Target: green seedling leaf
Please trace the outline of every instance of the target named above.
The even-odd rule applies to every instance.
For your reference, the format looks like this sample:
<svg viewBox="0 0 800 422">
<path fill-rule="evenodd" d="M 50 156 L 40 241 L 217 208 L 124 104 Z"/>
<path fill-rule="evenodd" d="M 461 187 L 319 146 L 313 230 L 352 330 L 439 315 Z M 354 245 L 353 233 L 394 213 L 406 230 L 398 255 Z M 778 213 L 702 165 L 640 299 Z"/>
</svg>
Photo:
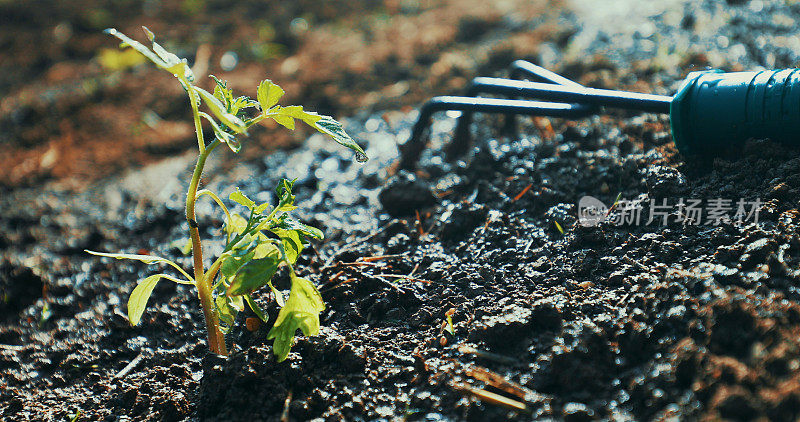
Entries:
<svg viewBox="0 0 800 422">
<path fill-rule="evenodd" d="M 219 317 L 219 323 L 209 320 L 207 324 L 211 351 L 226 356 L 227 351 L 221 331 L 228 332 L 234 323 L 237 314 L 245 309 L 245 302 L 262 321 L 267 321 L 267 316 L 249 294 L 268 284 L 281 310 L 268 338 L 274 339 L 274 351 L 280 362 L 287 357 L 298 327 L 306 336 L 319 333 L 319 313 L 325 308 L 320 294 L 310 281 L 296 277 L 293 266 L 309 238 L 323 239 L 322 231 L 290 217 L 289 213 L 297 208 L 292 190 L 294 181 L 282 180 L 277 187 L 278 203 L 272 209 L 269 203 L 257 204 L 237 189 L 229 199 L 249 209 L 248 219 L 230 212 L 221 199 L 210 190 L 197 190 L 205 159 L 223 142 L 236 153 L 242 148 L 236 136 L 247 132 L 246 128 L 270 117 L 290 130 L 295 128 L 296 120 L 300 120 L 332 138 L 337 142 L 355 151 L 357 161 L 367 161 L 365 153 L 344 130 L 342 125 L 331 117 L 304 110 L 302 106 L 278 106 L 285 91 L 269 79 L 259 83 L 256 100 L 243 96 L 235 97 L 226 82 L 212 75 L 215 85 L 212 93 L 194 85 L 194 76 L 186 61 L 156 43 L 154 34 L 143 28 L 152 46 L 146 46 L 113 29 L 105 31 L 120 40 L 124 53 L 107 60 L 111 67 L 121 68 L 145 59 L 173 74 L 189 95 L 198 141 L 199 157 L 193 174 L 187 199 L 187 212 L 192 240 L 173 243 L 187 254 L 193 246 L 199 246 L 196 221 L 191 216 L 194 202 L 204 195 L 210 196 L 225 212 L 225 247 L 218 261 L 213 264 L 213 272 L 219 276 L 211 277 L 199 260 L 195 269 L 198 274 L 206 274 L 213 286 L 212 298 L 202 295 L 201 303 L 205 311 L 216 310 Z M 158 274 L 145 278 L 134 288 L 128 303 L 128 313 L 132 324 L 137 324 L 158 281 L 164 279 L 183 284 L 194 284 L 194 279 L 175 262 L 152 255 L 116 254 L 86 251 L 98 256 L 136 260 L 149 264 L 168 264 L 177 270 L 184 279 L 165 274 Z M 288 299 L 269 282 L 282 264 L 288 266 L 292 284 Z M 206 143 L 200 123 L 201 117 L 209 121 L 216 138 L 210 145 Z M 257 108 L 257 113 L 247 112 L 249 108 Z M 203 104 L 205 112 L 198 111 Z"/>
<path fill-rule="evenodd" d="M 279 199 L 279 202 L 277 208 L 277 212 L 288 212 L 292 211 L 297 208 L 294 205 L 295 197 L 292 193 L 292 191 L 295 180 L 282 179 L 276 188 L 276 192 Z"/>
<path fill-rule="evenodd" d="M 41 329 L 44 325 L 53 315 L 53 311 L 51 308 L 49 303 L 45 303 L 41 311 L 38 324 L 40 328 Z"/>
<path fill-rule="evenodd" d="M 146 27 L 142 27 L 154 46 L 152 51 L 142 44 L 130 38 L 113 28 L 106 29 L 104 32 L 110 35 L 114 36 L 122 41 L 120 48 L 131 47 L 159 67 L 171 73 L 176 77 L 185 79 L 190 82 L 194 82 L 194 76 L 185 59 L 181 59 L 177 56 L 167 51 L 162 47 L 153 41 L 154 37 L 152 33 Z"/>
<path fill-rule="evenodd" d="M 269 117 L 293 131 L 295 126 L 294 119 L 299 119 L 320 132 L 331 137 L 336 142 L 354 151 L 358 162 L 365 162 L 369 159 L 364 151 L 345 131 L 342 124 L 330 116 L 322 115 L 312 112 L 305 111 L 302 106 L 288 106 L 284 107 L 278 106 L 268 110 L 264 109 L 265 116 Z"/>
<path fill-rule="evenodd" d="M 240 118 L 228 112 L 226 107 L 219 100 L 206 90 L 198 87 L 192 87 L 199 95 L 203 101 L 215 117 L 229 129 L 237 134 L 246 132 L 246 125 Z"/>
<path fill-rule="evenodd" d="M 446 314 L 446 324 L 445 331 L 452 335 L 455 335 L 455 333 L 452 320 L 452 315 L 455 313 L 455 309 L 451 308 Z"/>
<path fill-rule="evenodd" d="M 259 103 L 246 96 L 240 96 L 233 101 L 230 107 L 229 112 L 238 116 L 240 115 L 240 111 L 246 108 L 251 108 L 259 106 Z"/>
<path fill-rule="evenodd" d="M 279 100 L 283 96 L 285 91 L 270 80 L 268 79 L 261 82 L 258 87 L 257 94 L 257 100 L 262 109 L 263 113 L 267 113 L 269 109 L 276 105 Z M 293 128 L 293 122 L 292 124 L 292 130 Z"/>
<path fill-rule="evenodd" d="M 216 83 L 213 94 L 219 101 L 223 103 L 226 109 L 230 112 L 230 108 L 233 102 L 232 90 L 227 87 L 227 82 L 221 80 L 213 75 L 209 75 Z M 235 112 L 231 112 L 231 114 L 236 114 Z"/>
<path fill-rule="evenodd" d="M 120 48 L 131 47 L 142 55 L 161 68 L 165 69 L 169 66 L 152 51 L 142 44 L 128 37 L 114 28 L 109 28 L 104 31 L 105 33 L 116 37 L 121 40 Z"/>
<path fill-rule="evenodd" d="M 305 236 L 313 238 L 320 240 L 324 240 L 324 233 L 319 229 L 308 225 L 289 217 L 281 219 L 280 223 L 277 227 L 283 229 L 296 231 Z"/>
<path fill-rule="evenodd" d="M 239 112 L 243 109 L 260 106 L 258 102 L 253 100 L 246 96 L 241 96 L 237 98 L 234 98 L 232 90 L 227 87 L 227 82 L 220 79 L 213 75 L 209 75 L 216 83 L 213 94 L 225 107 L 228 113 L 238 116 Z"/>
<path fill-rule="evenodd" d="M 240 142 L 236 139 L 234 134 L 229 133 L 222 129 L 212 117 L 206 113 L 202 112 L 198 112 L 199 115 L 207 120 L 211 125 L 217 139 L 221 142 L 226 144 L 234 153 L 238 153 L 241 148 Z"/>
<path fill-rule="evenodd" d="M 173 261 L 160 257 L 149 255 L 128 254 L 120 253 L 106 253 L 84 250 L 86 252 L 93 255 L 118 259 L 126 259 L 137 260 L 149 264 L 165 263 L 177 269 L 186 279 L 186 280 L 175 281 L 179 279 L 172 280 L 182 284 L 190 284 L 194 285 L 194 279 L 187 274 L 184 270 Z"/>
<path fill-rule="evenodd" d="M 250 199 L 237 188 L 234 192 L 230 194 L 229 199 L 252 210 L 255 206 L 255 202 Z"/>
<path fill-rule="evenodd" d="M 299 256 L 303 249 L 303 245 L 300 234 L 297 230 L 272 229 L 271 231 L 277 235 L 280 239 L 284 254 L 286 259 L 290 264 L 294 264 Z"/>
<path fill-rule="evenodd" d="M 155 36 L 153 32 L 147 27 L 146 26 L 142 26 L 142 29 L 145 33 L 150 42 L 154 42 Z"/>
<path fill-rule="evenodd" d="M 275 116 L 284 116 L 302 120 L 308 124 L 312 125 L 321 119 L 323 116 L 313 112 L 308 112 L 304 110 L 302 106 L 295 106 L 285 106 L 283 107 L 279 106 L 269 111 L 268 116 L 272 117 Z"/>
<path fill-rule="evenodd" d="M 290 130 L 294 130 L 295 128 L 295 123 L 293 118 L 291 117 L 279 115 L 274 115 L 276 116 L 271 116 L 276 122 Z"/>
<path fill-rule="evenodd" d="M 192 243 L 190 237 L 185 239 L 177 239 L 174 241 L 169 245 L 177 249 L 184 255 L 188 255 L 192 250 Z"/>
<path fill-rule="evenodd" d="M 219 295 L 213 300 L 216 308 L 222 331 L 226 334 L 233 325 L 238 312 L 231 304 L 229 298 L 225 295 Z"/>
<path fill-rule="evenodd" d="M 304 112 L 302 106 L 285 106 L 287 107 L 276 106 L 266 114 L 266 115 L 285 127 L 291 130 L 295 130 L 295 123 L 294 119 L 301 119 L 307 121 L 314 118 L 312 116 L 318 116 L 314 113 L 310 113 Z"/>
<path fill-rule="evenodd" d="M 258 233 L 257 238 L 260 243 L 258 245 L 255 249 L 254 259 L 260 259 L 269 256 L 280 257 L 281 255 L 280 250 L 276 244 L 274 240 L 270 239 L 263 233 Z"/>
<path fill-rule="evenodd" d="M 148 277 L 140 281 L 134 289 L 129 298 L 127 306 L 128 308 L 128 317 L 132 326 L 138 325 L 151 294 L 157 283 L 163 276 L 162 274 L 157 274 Z"/>
<path fill-rule="evenodd" d="M 268 284 L 275 298 L 276 302 L 280 307 L 284 307 L 285 305 L 285 299 L 283 293 L 276 289 L 273 284 L 270 281 Z"/>
<path fill-rule="evenodd" d="M 244 300 L 242 296 L 230 296 L 232 297 L 228 297 L 229 305 L 238 312 L 240 312 L 244 310 Z"/>
<path fill-rule="evenodd" d="M 238 313 L 244 310 L 244 301 L 241 296 L 233 297 L 229 297 L 223 294 L 218 294 L 214 300 L 214 304 L 217 310 L 218 316 L 220 320 L 222 331 L 227 334 L 233 326 Z"/>
<path fill-rule="evenodd" d="M 311 125 L 320 132 L 329 136 L 336 142 L 352 150 L 356 153 L 356 160 L 362 163 L 367 161 L 368 157 L 364 151 L 345 131 L 341 123 L 329 116 L 320 116 L 320 119 Z"/>
<path fill-rule="evenodd" d="M 254 213 L 258 214 L 262 214 L 270 205 L 269 203 L 263 203 L 259 205 L 254 209 Z"/>
<path fill-rule="evenodd" d="M 226 220 L 225 227 L 226 232 L 230 235 L 237 234 L 242 234 L 246 228 L 247 224 L 247 220 L 235 213 L 231 213 L 230 220 Z"/>
<path fill-rule="evenodd" d="M 268 283 L 277 271 L 281 260 L 274 256 L 270 255 L 260 259 L 253 259 L 243 265 L 234 275 L 227 290 L 227 295 L 234 296 L 239 295 L 248 294 L 262 287 Z"/>
<path fill-rule="evenodd" d="M 233 277 L 242 266 L 253 259 L 255 255 L 255 248 L 249 249 L 240 249 L 229 252 L 230 255 L 225 258 L 220 266 L 220 274 L 224 277 L 228 278 Z"/>
<path fill-rule="evenodd" d="M 309 336 L 318 335 L 320 326 L 319 315 L 325 308 L 321 295 L 312 282 L 304 278 L 297 277 L 292 273 L 291 278 L 292 284 L 289 297 L 279 313 L 273 327 L 268 334 L 267 339 L 275 339 L 273 349 L 279 363 L 286 359 L 293 343 L 296 330 L 300 329 L 304 335 Z"/>
</svg>

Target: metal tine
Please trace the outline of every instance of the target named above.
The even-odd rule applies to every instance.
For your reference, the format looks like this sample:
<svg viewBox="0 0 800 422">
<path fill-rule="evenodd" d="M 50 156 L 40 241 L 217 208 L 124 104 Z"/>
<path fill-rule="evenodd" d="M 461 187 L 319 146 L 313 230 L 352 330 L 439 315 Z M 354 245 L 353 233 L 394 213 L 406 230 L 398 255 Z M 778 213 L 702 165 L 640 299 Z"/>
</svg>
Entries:
<svg viewBox="0 0 800 422">
<path fill-rule="evenodd" d="M 509 78 L 512 79 L 521 79 L 524 77 L 534 82 L 542 82 L 574 87 L 581 88 L 584 86 L 547 69 L 524 60 L 517 60 L 512 63 Z"/>
<path fill-rule="evenodd" d="M 499 78 L 479 77 L 473 80 L 473 85 L 487 88 L 497 94 L 562 102 L 567 102 L 590 106 L 599 106 L 657 113 L 668 113 L 673 96 L 668 96 L 622 91 L 581 87 L 579 88 L 548 83 L 521 81 Z"/>
<path fill-rule="evenodd" d="M 438 111 L 454 110 L 476 112 L 510 114 L 519 114 L 537 116 L 568 117 L 575 118 L 584 117 L 591 108 L 587 106 L 562 103 L 525 100 L 515 100 L 474 97 L 441 96 L 432 98 L 421 108 L 419 118 L 414 127 L 410 139 L 400 147 L 401 156 L 399 166 L 403 169 L 413 169 L 425 147 L 425 143 L 422 134 L 424 130 L 430 123 L 431 116 Z"/>
<path fill-rule="evenodd" d="M 510 67 L 509 79 L 521 79 L 525 78 L 535 82 L 547 83 L 571 87 L 578 89 L 584 88 L 584 86 L 567 78 L 525 60 L 515 60 Z M 466 149 L 470 143 L 469 127 L 472 122 L 472 113 L 464 112 L 459 118 L 452 142 L 445 152 L 450 156 L 455 156 Z M 476 96 L 483 93 L 497 93 L 493 86 L 481 82 L 480 78 L 474 78 L 467 91 L 466 96 Z M 506 130 L 511 133 L 515 132 L 516 122 L 514 113 L 506 116 Z M 584 107 L 585 115 L 589 115 L 596 111 L 594 107 Z M 577 104 L 575 108 L 579 108 Z"/>
<path fill-rule="evenodd" d="M 400 167 L 407 169 L 414 168 L 425 146 L 422 135 L 434 112 L 446 110 L 459 110 L 463 112 L 456 131 L 456 138 L 447 151 L 463 152 L 469 144 L 468 129 L 472 113 L 478 112 L 578 118 L 594 114 L 598 107 L 611 107 L 646 112 L 669 113 L 673 97 L 622 91 L 589 88 L 528 62 L 517 61 L 512 72 L 516 75 L 521 73 L 545 82 L 532 82 L 498 78 L 478 77 L 472 81 L 467 94 L 476 95 L 482 92 L 497 94 L 515 98 L 531 98 L 553 102 L 468 97 L 435 97 L 423 106 L 418 119 L 407 142 L 400 147 L 401 156 Z"/>
<path fill-rule="evenodd" d="M 464 112 L 459 120 L 455 142 L 456 144 L 446 149 L 463 151 L 466 146 L 464 142 L 468 143 L 468 136 L 458 136 L 459 131 L 468 133 L 469 122 L 472 112 L 481 112 L 576 118 L 584 117 L 593 113 L 595 107 L 579 104 L 553 103 L 522 100 L 507 100 L 487 98 L 476 98 L 475 95 L 480 92 L 492 93 L 493 87 L 480 83 L 482 78 L 476 78 L 468 90 L 468 96 L 462 97 L 448 96 L 434 97 L 421 107 L 419 118 L 412 130 L 412 134 L 408 141 L 400 146 L 401 157 L 399 167 L 403 169 L 414 169 L 425 146 L 422 134 L 430 122 L 432 116 L 436 111 L 457 110 Z M 536 65 L 519 59 L 512 64 L 511 75 L 522 73 L 533 79 L 548 82 L 552 84 L 564 84 L 571 87 L 583 87 L 581 85 Z"/>
</svg>

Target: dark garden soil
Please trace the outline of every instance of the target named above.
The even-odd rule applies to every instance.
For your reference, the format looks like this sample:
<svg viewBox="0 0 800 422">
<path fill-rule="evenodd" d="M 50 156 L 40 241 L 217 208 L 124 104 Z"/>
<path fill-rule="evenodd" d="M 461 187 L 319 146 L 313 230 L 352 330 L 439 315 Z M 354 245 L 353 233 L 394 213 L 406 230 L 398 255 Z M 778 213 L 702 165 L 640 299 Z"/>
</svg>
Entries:
<svg viewBox="0 0 800 422">
<path fill-rule="evenodd" d="M 81 420 L 447 420 L 614 419 L 793 420 L 800 416 L 800 150 L 758 140 L 711 160 L 687 159 L 674 150 L 666 117 L 617 113 L 574 122 L 522 118 L 519 134 L 503 134 L 501 119 L 479 118 L 473 128 L 475 147 L 453 163 L 438 158 L 455 122 L 441 115 L 433 124 L 430 148 L 416 173 L 397 172 L 391 167 L 417 113 L 401 107 L 420 104 L 428 95 L 455 92 L 470 76 L 493 74 L 516 58 L 529 58 L 588 85 L 670 94 L 685 73 L 708 65 L 732 70 L 793 66 L 800 55 L 800 40 L 793 31 L 800 19 L 800 3 L 777 1 L 668 1 L 658 8 L 633 1 L 597 9 L 591 0 L 564 3 L 507 2 L 495 9 L 420 2 L 331 2 L 307 18 L 315 29 L 287 45 L 287 57 L 262 64 L 247 55 L 229 79 L 246 88 L 262 77 L 251 69 L 307 69 L 316 76 L 274 76 L 302 103 L 345 117 L 347 130 L 364 145 L 372 160 L 362 165 L 318 134 L 288 151 L 266 143 L 273 131 L 257 132 L 243 148 L 254 150 L 242 165 L 223 155 L 210 163 L 203 184 L 226 197 L 237 185 L 254 198 L 268 200 L 279 177 L 294 178 L 302 219 L 323 228 L 327 238 L 303 252 L 298 271 L 318 284 L 327 305 L 319 337 L 299 337 L 287 361 L 276 363 L 264 327 L 246 330 L 243 314 L 228 338 L 232 352 L 227 359 L 207 354 L 199 305 L 191 288 L 163 282 L 156 288 L 139 327 L 129 327 L 124 306 L 135 282 L 153 269 L 140 264 L 88 257 L 82 249 L 160 254 L 190 265 L 170 243 L 183 239 L 186 228 L 182 207 L 183 177 L 192 165 L 192 140 L 179 90 L 166 87 L 170 79 L 144 68 L 123 73 L 86 99 L 64 104 L 50 117 L 47 103 L 30 104 L 20 121 L 5 120 L 3 164 L 30 153 L 30 172 L 16 180 L 7 175 L 0 205 L 0 412 L 3 420 L 68 420 L 79 411 Z M 246 12 L 256 13 L 256 1 L 217 11 L 213 2 L 197 2 L 207 8 L 172 27 L 162 23 L 188 12 L 170 5 L 155 15 L 108 12 L 128 33 L 140 20 L 177 45 L 197 45 L 186 28 L 203 26 L 209 43 L 232 49 L 257 32 Z M 92 27 L 74 26 L 67 59 L 41 46 L 49 62 L 3 64 L 3 87 L 45 85 L 59 63 L 74 72 L 106 42 Z M 760 200 L 757 223 L 729 218 L 685 226 L 673 212 L 665 225 L 648 221 L 650 201 L 676 203 L 680 199 L 730 199 L 733 203 Z M 641 224 L 578 225 L 576 201 L 589 194 L 610 205 L 618 198 L 643 200 Z M 145 128 L 135 136 L 108 127 L 109 137 L 92 139 L 93 117 L 122 116 L 145 107 L 153 109 L 174 132 Z M 220 221 L 205 202 L 197 211 L 205 240 L 219 234 Z M 50 147 L 73 151 L 74 164 L 41 166 Z M 5 2 L 2 20 L 44 19 L 39 14 Z M 283 2 L 273 18 L 280 23 L 306 10 L 305 2 Z M 1 31 L 6 52 L 25 47 L 4 26 Z M 266 291 L 255 295 L 273 319 L 279 310 Z M 409 34 L 419 44 L 399 45 L 392 34 Z M 104 150 L 113 138 L 141 144 Z M 332 67 L 309 69 L 314 57 L 326 57 Z M 221 245 L 207 242 L 206 258 L 221 252 Z M 286 274 L 278 273 L 278 289 L 289 289 Z M 137 96 L 143 78 L 156 84 Z"/>
</svg>

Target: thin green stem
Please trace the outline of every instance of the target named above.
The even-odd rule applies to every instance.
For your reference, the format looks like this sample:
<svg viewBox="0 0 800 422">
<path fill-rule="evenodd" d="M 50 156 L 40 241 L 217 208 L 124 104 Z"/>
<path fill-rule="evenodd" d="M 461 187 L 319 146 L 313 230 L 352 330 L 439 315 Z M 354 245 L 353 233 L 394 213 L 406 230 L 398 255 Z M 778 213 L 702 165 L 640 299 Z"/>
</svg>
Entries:
<svg viewBox="0 0 800 422">
<path fill-rule="evenodd" d="M 210 196 L 222 209 L 225 214 L 228 221 L 231 221 L 231 217 L 230 213 L 228 209 L 219 197 L 213 192 L 207 189 L 202 189 L 197 192 L 197 199 L 204 195 Z"/>
<path fill-rule="evenodd" d="M 202 246 L 195 214 L 195 206 L 199 184 L 206 161 L 211 151 L 215 148 L 218 141 L 206 148 L 203 138 L 203 134 L 196 100 L 197 96 L 191 85 L 187 84 L 195 122 L 195 128 L 200 152 L 187 193 L 186 202 L 186 218 L 188 223 L 192 247 L 195 281 L 204 315 L 208 336 L 209 349 L 214 353 L 222 355 L 228 355 L 223 335 L 220 329 L 219 320 L 214 303 L 210 284 L 211 280 L 207 280 L 204 276 L 204 270 Z"/>
<path fill-rule="evenodd" d="M 199 151 L 201 155 L 205 153 L 206 148 L 203 134 L 201 121 L 199 111 L 199 97 L 194 88 L 189 82 L 184 80 L 189 95 L 191 108 L 192 108 L 195 128 L 198 144 Z"/>
</svg>

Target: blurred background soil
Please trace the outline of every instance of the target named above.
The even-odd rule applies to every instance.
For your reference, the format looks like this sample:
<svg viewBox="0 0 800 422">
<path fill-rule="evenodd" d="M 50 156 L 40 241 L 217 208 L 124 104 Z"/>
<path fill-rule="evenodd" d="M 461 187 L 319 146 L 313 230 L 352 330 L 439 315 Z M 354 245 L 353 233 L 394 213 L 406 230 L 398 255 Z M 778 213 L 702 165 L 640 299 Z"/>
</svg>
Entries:
<svg viewBox="0 0 800 422">
<path fill-rule="evenodd" d="M 286 89 L 285 104 L 298 102 L 312 110 L 335 116 L 350 116 L 357 110 L 384 110 L 416 105 L 434 93 L 454 93 L 462 89 L 470 77 L 515 58 L 533 58 L 541 39 L 558 28 L 551 21 L 559 6 L 543 1 L 502 1 L 487 9 L 482 1 L 243 1 L 186 0 L 176 1 L 43 2 L 41 7 L 17 2 L 0 3 L 0 49 L 0 92 L 4 93 L 0 106 L 0 184 L 4 190 L 58 180 L 71 189 L 81 189 L 93 180 L 191 149 L 193 130 L 184 92 L 172 78 L 150 65 L 118 53 L 114 40 L 101 31 L 112 26 L 142 41 L 141 25 L 147 25 L 167 48 L 188 59 L 201 74 L 212 73 L 226 80 L 238 92 L 254 95 L 257 82 L 268 77 Z M 255 133 L 249 143 L 261 146 L 244 149 L 251 159 L 269 150 L 301 141 L 308 132 L 293 135 L 267 129 Z M 213 80 L 200 81 L 201 86 L 212 87 Z"/>
</svg>

